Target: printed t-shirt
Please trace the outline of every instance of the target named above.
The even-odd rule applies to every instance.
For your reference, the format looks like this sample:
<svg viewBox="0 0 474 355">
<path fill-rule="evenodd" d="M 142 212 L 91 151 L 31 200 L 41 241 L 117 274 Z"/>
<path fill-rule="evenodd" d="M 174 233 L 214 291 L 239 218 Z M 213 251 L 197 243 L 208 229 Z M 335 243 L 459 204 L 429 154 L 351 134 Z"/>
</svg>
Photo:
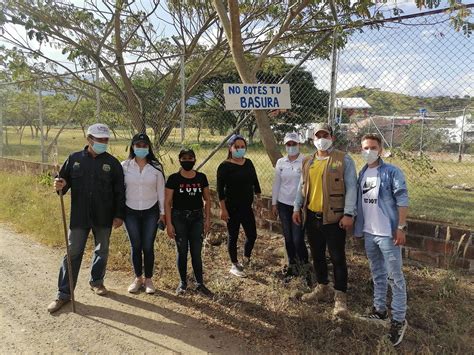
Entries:
<svg viewBox="0 0 474 355">
<path fill-rule="evenodd" d="M 191 178 L 184 178 L 178 171 L 178 173 L 171 174 L 166 183 L 166 188 L 174 190 L 173 197 L 173 209 L 182 210 L 197 210 L 203 208 L 203 189 L 209 185 L 206 175 L 197 171 L 195 177 Z"/>
<path fill-rule="evenodd" d="M 361 181 L 362 197 L 362 207 L 364 215 L 364 225 L 363 232 L 364 232 L 379 236 L 391 236 L 391 226 L 389 218 L 383 213 L 379 206 L 379 200 L 380 178 L 378 174 L 377 166 L 373 168 L 367 168 Z"/>
</svg>

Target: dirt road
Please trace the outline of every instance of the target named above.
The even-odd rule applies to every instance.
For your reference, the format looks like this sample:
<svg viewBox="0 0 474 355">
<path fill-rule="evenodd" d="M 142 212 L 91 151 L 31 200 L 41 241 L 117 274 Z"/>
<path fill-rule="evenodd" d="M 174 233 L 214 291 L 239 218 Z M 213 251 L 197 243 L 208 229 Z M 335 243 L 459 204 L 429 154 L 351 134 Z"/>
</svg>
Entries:
<svg viewBox="0 0 474 355">
<path fill-rule="evenodd" d="M 51 316 L 47 311 L 47 306 L 55 297 L 58 268 L 63 252 L 45 247 L 24 236 L 18 235 L 4 225 L 0 225 L 0 353 L 38 352 L 71 353 L 197 353 L 247 353 L 251 352 L 244 341 L 220 329 L 212 329 L 200 321 L 180 311 L 177 303 L 173 302 L 174 295 L 160 291 L 153 295 L 128 295 L 126 289 L 129 279 L 118 273 L 108 272 L 106 284 L 111 292 L 105 297 L 97 296 L 90 291 L 87 281 L 89 260 L 84 259 L 76 292 L 76 314 L 72 314 L 70 304 Z"/>
</svg>

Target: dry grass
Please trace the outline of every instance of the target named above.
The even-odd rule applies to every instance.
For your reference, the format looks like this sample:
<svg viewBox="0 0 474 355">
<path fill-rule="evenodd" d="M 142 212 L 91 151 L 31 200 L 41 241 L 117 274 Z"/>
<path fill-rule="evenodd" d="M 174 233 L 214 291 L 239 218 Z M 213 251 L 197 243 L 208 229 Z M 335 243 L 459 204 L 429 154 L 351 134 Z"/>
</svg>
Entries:
<svg viewBox="0 0 474 355">
<path fill-rule="evenodd" d="M 474 176 L 474 162 L 471 156 L 466 155 L 462 163 L 457 163 L 457 156 L 453 154 L 445 154 L 429 153 L 433 155 L 432 164 L 435 170 L 428 175 L 421 176 L 419 171 L 410 163 L 396 158 L 387 158 L 387 161 L 401 167 L 407 178 L 410 195 L 410 216 L 419 219 L 452 223 L 469 226 L 473 226 L 472 210 L 464 207 L 473 201 L 474 191 L 459 190 L 451 189 L 453 185 L 461 185 L 466 184 L 472 188 L 472 176 Z M 39 139 L 32 139 L 29 134 L 25 134 L 22 145 L 19 145 L 19 138 L 10 126 L 9 141 L 10 145 L 4 148 L 7 157 L 35 161 L 40 161 Z M 249 148 L 248 156 L 255 164 L 264 195 L 270 195 L 274 174 L 274 170 L 266 154 L 261 145 L 254 145 Z M 187 128 L 186 135 L 188 142 L 196 151 L 199 164 L 220 141 L 224 137 L 217 135 L 211 135 L 210 131 L 206 129 L 201 132 L 201 144 L 196 144 L 197 130 L 192 128 Z M 78 129 L 67 129 L 61 135 L 58 141 L 59 160 L 61 164 L 70 152 L 80 150 L 85 143 L 82 131 Z M 159 152 L 167 175 L 178 170 L 177 158 L 180 147 L 179 139 L 180 131 L 174 129 L 165 147 Z M 109 151 L 120 159 L 125 159 L 128 154 L 125 148 L 130 141 L 130 133 L 119 130 L 117 139 L 112 139 Z M 215 186 L 216 173 L 218 165 L 226 156 L 226 149 L 222 148 L 201 170 L 207 174 L 211 186 Z M 352 154 L 358 169 L 363 165 L 361 157 L 356 154 Z M 314 151 L 314 147 L 308 146 L 302 146 L 303 154 L 310 154 Z M 50 136 L 54 135 L 57 129 L 53 128 Z"/>
<path fill-rule="evenodd" d="M 283 241 L 281 237 L 260 233 L 255 249 L 255 265 L 253 271 L 247 279 L 238 279 L 228 274 L 229 262 L 225 244 L 218 246 L 207 245 L 204 251 L 205 276 L 208 286 L 216 295 L 213 300 L 206 299 L 191 292 L 185 297 L 170 296 L 178 282 L 178 274 L 176 269 L 174 244 L 161 232 L 156 241 L 156 282 L 159 290 L 157 296 L 171 299 L 176 303 L 176 310 L 201 319 L 205 323 L 226 329 L 239 335 L 246 342 L 268 348 L 268 353 L 456 353 L 474 353 L 473 337 L 474 333 L 474 281 L 472 277 L 452 271 L 405 265 L 405 271 L 408 287 L 408 321 L 410 325 L 403 343 L 396 351 L 384 337 L 386 330 L 382 327 L 366 323 L 355 317 L 347 320 L 334 320 L 331 314 L 332 303 L 308 305 L 298 301 L 298 295 L 307 290 L 303 280 L 297 279 L 285 284 L 281 272 L 283 263 L 282 252 Z M 3 193 L 0 203 L 0 220 L 10 223 L 18 230 L 29 234 L 43 243 L 62 248 L 63 240 L 59 201 L 50 187 L 39 183 L 39 177 L 0 173 L 0 187 Z M 366 258 L 348 249 L 349 287 L 348 295 L 349 307 L 354 315 L 363 314 L 371 305 L 372 287 Z M 109 270 L 121 270 L 132 278 L 129 248 L 123 229 L 114 231 L 111 241 Z"/>
</svg>

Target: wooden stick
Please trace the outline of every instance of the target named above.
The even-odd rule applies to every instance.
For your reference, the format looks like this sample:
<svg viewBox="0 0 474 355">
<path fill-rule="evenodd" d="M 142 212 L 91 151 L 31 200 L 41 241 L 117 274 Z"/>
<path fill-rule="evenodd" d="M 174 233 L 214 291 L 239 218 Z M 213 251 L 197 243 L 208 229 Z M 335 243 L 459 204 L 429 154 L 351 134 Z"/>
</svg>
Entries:
<svg viewBox="0 0 474 355">
<path fill-rule="evenodd" d="M 69 247 L 68 238 L 68 232 L 66 220 L 66 214 L 64 205 L 64 201 L 62 189 L 59 192 L 60 200 L 61 204 L 62 216 L 64 230 L 66 249 L 66 254 L 68 270 L 68 274 L 70 293 L 71 297 L 72 311 L 74 313 L 76 313 L 75 308 L 74 287 L 72 271 L 70 251 Z"/>
</svg>

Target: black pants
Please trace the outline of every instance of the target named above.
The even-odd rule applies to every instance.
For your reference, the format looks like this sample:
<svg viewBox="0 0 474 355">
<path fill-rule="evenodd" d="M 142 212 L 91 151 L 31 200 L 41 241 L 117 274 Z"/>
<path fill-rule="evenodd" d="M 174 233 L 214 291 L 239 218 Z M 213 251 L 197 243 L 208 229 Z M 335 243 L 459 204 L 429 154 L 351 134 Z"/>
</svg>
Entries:
<svg viewBox="0 0 474 355">
<path fill-rule="evenodd" d="M 237 244 L 240 226 L 242 224 L 246 237 L 244 248 L 244 256 L 250 258 L 257 237 L 255 217 L 251 205 L 246 206 L 232 206 L 227 208 L 229 215 L 229 219 L 227 223 L 227 227 L 229 236 L 228 241 L 228 251 L 232 263 L 238 262 L 237 253 Z"/>
<path fill-rule="evenodd" d="M 308 210 L 305 228 L 306 233 L 310 247 L 314 267 L 316 275 L 317 282 L 323 284 L 328 284 L 328 269 L 325 254 L 327 245 L 334 271 L 334 289 L 341 291 L 346 292 L 348 275 L 345 250 L 346 231 L 339 227 L 338 223 L 323 225 L 323 221 L 322 217 L 318 217 L 314 212 Z"/>
</svg>

